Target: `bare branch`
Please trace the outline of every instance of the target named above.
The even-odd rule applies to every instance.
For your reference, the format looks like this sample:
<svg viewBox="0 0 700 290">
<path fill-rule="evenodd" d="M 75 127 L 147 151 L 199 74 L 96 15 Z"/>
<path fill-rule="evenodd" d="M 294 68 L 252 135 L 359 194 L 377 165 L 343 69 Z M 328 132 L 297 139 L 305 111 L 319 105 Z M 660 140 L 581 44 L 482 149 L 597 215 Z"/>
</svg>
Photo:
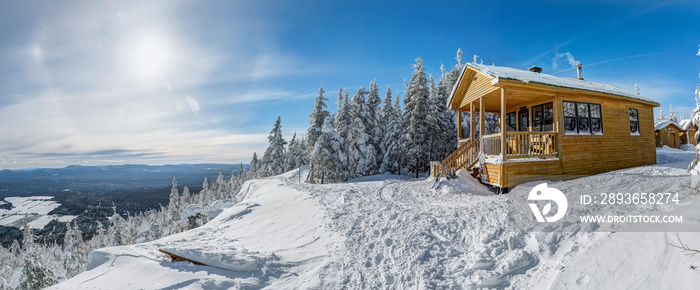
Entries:
<svg viewBox="0 0 700 290">
<path fill-rule="evenodd" d="M 700 253 L 700 250 L 690 248 L 685 244 L 682 241 L 678 233 L 676 233 L 679 244 L 680 245 L 675 245 L 671 243 L 668 244 L 672 246 L 681 249 L 681 252 L 688 256 L 692 257 L 697 254 Z"/>
</svg>

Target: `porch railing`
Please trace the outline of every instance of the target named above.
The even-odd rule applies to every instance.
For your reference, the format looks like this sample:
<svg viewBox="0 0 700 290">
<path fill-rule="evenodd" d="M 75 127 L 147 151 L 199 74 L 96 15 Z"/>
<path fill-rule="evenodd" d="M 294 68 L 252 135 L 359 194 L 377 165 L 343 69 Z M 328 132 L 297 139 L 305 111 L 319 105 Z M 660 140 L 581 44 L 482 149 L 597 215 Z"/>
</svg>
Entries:
<svg viewBox="0 0 700 290">
<path fill-rule="evenodd" d="M 557 140 L 556 136 L 557 132 L 506 132 L 507 158 L 553 157 L 557 155 Z M 497 133 L 483 136 L 483 151 L 485 155 L 501 155 L 501 133 Z"/>
<path fill-rule="evenodd" d="M 553 157 L 557 156 L 557 132 L 506 132 L 507 152 L 508 158 L 519 158 L 542 157 Z"/>
</svg>

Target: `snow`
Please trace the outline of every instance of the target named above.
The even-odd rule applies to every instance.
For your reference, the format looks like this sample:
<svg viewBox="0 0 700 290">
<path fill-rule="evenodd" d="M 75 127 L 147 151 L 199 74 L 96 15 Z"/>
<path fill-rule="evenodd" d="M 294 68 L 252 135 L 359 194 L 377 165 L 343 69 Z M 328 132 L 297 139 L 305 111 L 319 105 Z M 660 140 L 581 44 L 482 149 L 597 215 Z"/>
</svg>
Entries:
<svg viewBox="0 0 700 290">
<path fill-rule="evenodd" d="M 506 67 L 491 66 L 474 63 L 468 63 L 467 66 L 478 70 L 495 78 L 491 84 L 496 84 L 499 79 L 515 80 L 527 83 L 535 83 L 545 85 L 591 91 L 605 93 L 644 101 L 656 103 L 656 101 L 633 92 L 628 91 L 614 86 L 570 78 L 558 77 L 546 74 Z"/>
<path fill-rule="evenodd" d="M 680 129 L 682 129 L 682 127 L 678 124 L 672 121 L 668 120 L 663 120 L 659 121 L 656 121 L 655 124 L 655 130 L 659 130 L 662 129 L 667 126 L 672 125 L 673 125 L 679 128 Z"/>
<path fill-rule="evenodd" d="M 433 178 L 416 179 L 388 174 L 362 177 L 341 184 L 311 184 L 298 181 L 298 169 L 281 175 L 247 182 L 235 197 L 240 202 L 224 210 L 214 219 L 201 227 L 148 243 L 100 249 L 91 253 L 87 271 L 51 288 L 56 289 L 131 288 L 189 288 L 193 289 L 252 288 L 288 289 L 293 288 L 340 289 L 477 288 L 482 287 L 526 289 L 693 289 L 700 278 L 700 271 L 691 269 L 691 265 L 697 266 L 697 258 L 687 256 L 671 245 L 678 243 L 675 232 L 591 232 L 580 226 L 578 231 L 558 232 L 542 232 L 513 230 L 508 227 L 509 199 L 528 189 L 531 183 L 517 187 L 507 195 L 496 195 L 463 171 L 458 172 L 458 178 L 443 181 L 433 190 Z M 621 189 L 688 193 L 686 169 L 695 153 L 669 148 L 657 149 L 658 164 L 633 168 L 548 184 L 565 192 L 588 193 Z M 172 262 L 157 250 L 162 249 L 211 266 L 199 266 L 186 262 Z M 685 244 L 700 248 L 700 234 L 692 231 L 678 233 Z M 700 216 L 697 204 L 687 204 L 683 209 L 691 222 L 698 223 Z"/>
<path fill-rule="evenodd" d="M 692 120 L 690 119 L 682 119 L 684 120 L 680 120 L 679 124 L 682 130 L 688 130 L 692 124 Z"/>
<path fill-rule="evenodd" d="M 12 204 L 13 208 L 9 210 L 4 209 L 0 209 L 0 225 L 7 226 L 22 227 L 23 222 L 27 221 L 30 227 L 36 229 L 41 229 L 52 220 L 57 219 L 62 222 L 70 221 L 77 216 L 72 216 L 49 215 L 47 214 L 61 205 L 57 202 L 52 200 L 52 196 L 31 196 L 27 197 L 6 197 L 5 201 Z"/>
</svg>

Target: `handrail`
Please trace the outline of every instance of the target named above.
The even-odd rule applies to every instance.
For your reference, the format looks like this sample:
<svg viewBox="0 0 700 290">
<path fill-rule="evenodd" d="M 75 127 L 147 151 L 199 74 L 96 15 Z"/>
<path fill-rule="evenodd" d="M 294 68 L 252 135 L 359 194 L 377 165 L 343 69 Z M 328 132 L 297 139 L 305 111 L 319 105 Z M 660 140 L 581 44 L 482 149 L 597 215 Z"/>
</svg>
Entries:
<svg viewBox="0 0 700 290">
<path fill-rule="evenodd" d="M 438 169 L 444 174 L 454 174 L 458 169 L 465 168 L 470 168 L 478 161 L 479 143 L 480 143 L 479 139 L 471 139 L 461 144 L 461 145 L 451 154 L 441 162 Z M 437 175 L 439 171 L 435 171 L 434 174 Z"/>
</svg>

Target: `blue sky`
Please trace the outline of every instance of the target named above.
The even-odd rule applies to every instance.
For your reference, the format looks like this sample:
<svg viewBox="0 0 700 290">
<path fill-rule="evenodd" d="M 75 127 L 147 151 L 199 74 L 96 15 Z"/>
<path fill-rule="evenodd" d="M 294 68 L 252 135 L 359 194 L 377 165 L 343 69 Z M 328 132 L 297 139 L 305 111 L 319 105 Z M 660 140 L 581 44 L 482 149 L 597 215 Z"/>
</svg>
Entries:
<svg viewBox="0 0 700 290">
<path fill-rule="evenodd" d="M 427 71 L 439 77 L 439 65 L 454 66 L 456 49 L 461 48 L 466 62 L 476 53 L 485 64 L 522 68 L 537 64 L 547 73 L 565 77 L 576 77 L 565 57 L 556 56 L 567 53 L 584 65 L 585 80 L 610 84 L 632 91 L 636 82 L 645 96 L 658 100 L 666 112 L 672 103 L 678 113 L 689 117 L 700 72 L 700 57 L 696 55 L 700 41 L 700 4 L 696 1 L 551 1 L 383 1 L 0 1 L 0 125 L 0 169 L 62 167 L 70 164 L 179 163 L 227 163 L 248 162 L 253 152 L 263 153 L 268 134 L 278 114 L 282 116 L 282 130 L 288 139 L 295 131 L 304 135 L 316 90 L 323 85 L 333 111 L 338 86 L 347 87 L 351 92 L 375 79 L 383 92 L 388 85 L 403 94 L 416 57 L 423 58 Z"/>
</svg>

